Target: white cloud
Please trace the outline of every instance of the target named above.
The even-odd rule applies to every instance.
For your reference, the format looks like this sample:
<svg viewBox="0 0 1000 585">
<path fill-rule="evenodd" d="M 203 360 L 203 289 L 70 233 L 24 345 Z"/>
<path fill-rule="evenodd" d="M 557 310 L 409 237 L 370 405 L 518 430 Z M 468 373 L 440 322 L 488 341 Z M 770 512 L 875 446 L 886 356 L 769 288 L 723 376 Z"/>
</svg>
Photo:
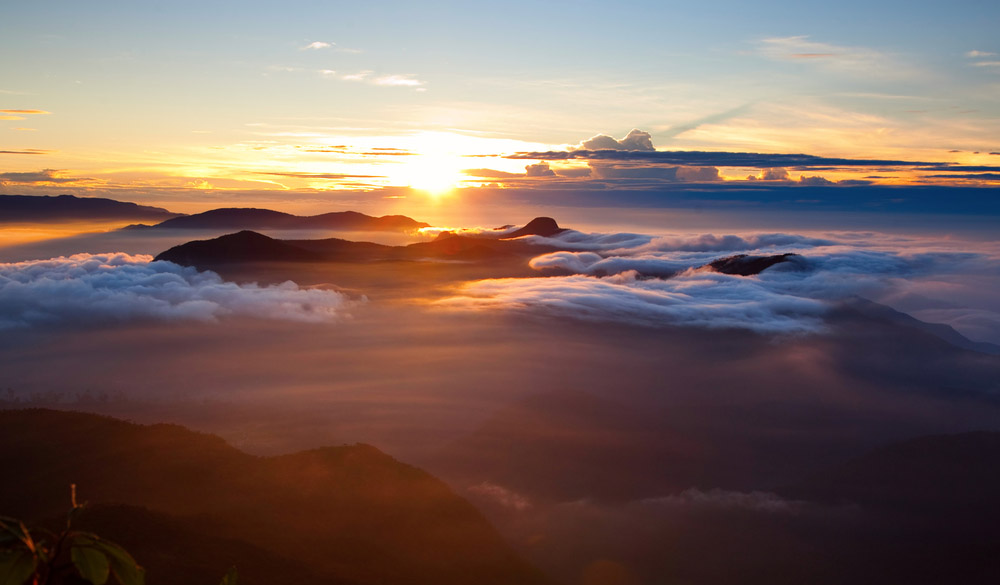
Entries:
<svg viewBox="0 0 1000 585">
<path fill-rule="evenodd" d="M 798 333 L 823 331 L 823 312 L 833 303 L 858 295 L 894 306 L 902 290 L 916 291 L 919 284 L 924 298 L 961 299 L 957 310 L 926 312 L 981 340 L 1000 338 L 1000 304 L 975 291 L 1000 286 L 1000 277 L 970 285 L 970 274 L 1000 274 L 999 254 L 965 252 L 966 244 L 955 242 L 933 242 L 876 234 L 845 234 L 823 238 L 781 233 L 718 236 L 710 234 L 653 238 L 636 234 L 586 234 L 571 231 L 552 238 L 528 237 L 524 240 L 576 249 L 538 255 L 529 263 L 546 277 L 485 280 L 467 284 L 457 295 L 440 303 L 442 307 L 465 310 L 492 309 L 539 312 L 561 317 L 601 321 L 614 321 L 655 327 L 672 325 L 717 328 L 741 328 L 766 333 Z M 792 258 L 751 277 L 721 274 L 703 267 L 711 261 L 738 253 L 761 255 L 796 253 Z M 923 300 L 910 309 L 933 309 Z"/>
<path fill-rule="evenodd" d="M 891 77 L 897 78 L 911 74 L 911 68 L 887 54 L 867 47 L 843 46 L 813 41 L 806 35 L 798 36 L 764 38 L 758 44 L 758 53 L 766 58 L 781 61 L 807 63 L 830 71 L 856 75 Z"/>
<path fill-rule="evenodd" d="M 424 82 L 414 78 L 412 75 L 386 75 L 374 79 L 373 83 L 377 85 L 390 86 L 395 86 L 418 87 L 424 85 Z"/>
<path fill-rule="evenodd" d="M 997 55 L 997 53 L 993 52 L 980 51 L 976 50 L 971 50 L 964 55 L 969 58 L 979 58 L 992 57 Z"/>
<path fill-rule="evenodd" d="M 315 41 L 302 47 L 301 46 L 301 50 L 318 50 L 332 47 L 335 43 L 331 43 L 322 41 Z"/>
<path fill-rule="evenodd" d="M 585 150 L 620 150 L 651 151 L 655 150 L 651 140 L 651 135 L 647 132 L 636 129 L 632 129 L 623 139 L 618 140 L 610 136 L 604 135 L 597 135 L 589 139 L 582 142 L 577 148 Z"/>
<path fill-rule="evenodd" d="M 303 289 L 291 282 L 273 286 L 241 285 L 224 281 L 216 274 L 161 261 L 153 262 L 150 256 L 111 253 L 107 254 L 82 254 L 45 260 L 0 264 L 0 329 L 45 325 L 104 324 L 137 320 L 181 320 L 212 321 L 231 316 L 278 319 L 317 323 L 331 321 L 341 315 L 349 301 L 341 293 L 317 289 Z"/>
</svg>

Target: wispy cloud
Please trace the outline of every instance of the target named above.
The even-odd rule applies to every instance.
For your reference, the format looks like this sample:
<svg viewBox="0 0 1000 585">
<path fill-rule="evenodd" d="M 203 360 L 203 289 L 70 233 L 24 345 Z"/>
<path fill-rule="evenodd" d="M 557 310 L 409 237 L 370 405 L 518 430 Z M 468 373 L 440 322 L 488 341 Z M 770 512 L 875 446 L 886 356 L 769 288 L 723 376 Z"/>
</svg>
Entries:
<svg viewBox="0 0 1000 585">
<path fill-rule="evenodd" d="M 52 113 L 44 110 L 32 109 L 0 109 L 0 113 L 12 114 L 25 115 L 45 115 Z"/>
<path fill-rule="evenodd" d="M 9 183 L 19 183 L 23 184 L 40 183 L 69 183 L 79 181 L 79 178 L 71 178 L 59 176 L 62 171 L 53 169 L 44 169 L 44 170 L 33 172 L 14 172 L 0 173 L 0 184 Z"/>
<path fill-rule="evenodd" d="M 54 152 L 49 150 L 33 149 L 26 149 L 22 150 L 0 150 L 0 154 L 25 155 L 44 155 Z"/>
<path fill-rule="evenodd" d="M 338 79 L 343 81 L 367 83 L 368 84 L 387 87 L 404 87 L 413 88 L 419 91 L 423 91 L 426 83 L 418 78 L 413 74 L 384 74 L 380 75 L 371 70 L 363 70 L 353 73 L 346 73 L 338 74 L 338 72 L 333 70 L 321 70 L 320 74 L 324 76 Z"/>
<path fill-rule="evenodd" d="M 994 52 L 989 52 L 976 50 L 972 50 L 965 53 L 965 56 L 969 58 L 979 58 L 992 57 L 998 54 Z"/>
<path fill-rule="evenodd" d="M 356 54 L 364 52 L 360 49 L 341 47 L 336 44 L 338 43 L 324 41 L 314 41 L 304 46 L 300 47 L 300 50 L 305 51 L 322 50 L 327 49 L 343 53 L 349 53 Z"/>
<path fill-rule="evenodd" d="M 394 86 L 417 87 L 424 85 L 424 82 L 417 79 L 412 75 L 408 74 L 406 75 L 388 75 L 379 77 L 374 79 L 373 83 L 377 85 L 388 86 Z"/>
<path fill-rule="evenodd" d="M 810 40 L 807 35 L 765 38 L 758 42 L 758 53 L 767 58 L 780 61 L 795 61 L 813 64 L 828 70 L 851 74 L 868 75 L 876 74 L 897 77 L 908 74 L 908 68 L 889 55 L 868 47 L 842 46 Z"/>
</svg>

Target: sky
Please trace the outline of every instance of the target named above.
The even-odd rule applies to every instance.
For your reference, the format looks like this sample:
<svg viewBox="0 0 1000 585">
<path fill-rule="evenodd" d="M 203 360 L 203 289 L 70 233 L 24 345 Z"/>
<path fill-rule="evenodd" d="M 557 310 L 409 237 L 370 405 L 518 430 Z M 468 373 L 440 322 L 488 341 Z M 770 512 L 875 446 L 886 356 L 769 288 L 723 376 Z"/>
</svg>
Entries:
<svg viewBox="0 0 1000 585">
<path fill-rule="evenodd" d="M 544 3 L 386 2 L 208 2 L 38 2 L 5 6 L 0 37 L 0 193 L 105 195 L 192 212 L 252 198 L 288 203 L 310 197 L 336 203 L 339 193 L 366 193 L 372 199 L 410 198 L 415 202 L 459 188 L 660 189 L 682 184 L 763 181 L 812 187 L 923 184 L 995 187 L 1000 181 L 1000 49 L 995 29 L 1000 7 L 994 2 L 871 2 L 805 3 L 548 2 Z M 722 156 L 718 153 L 808 154 L 809 161 Z M 674 160 L 650 158 L 652 150 L 717 153 Z M 599 153 L 610 149 L 634 153 L 611 159 Z"/>
</svg>

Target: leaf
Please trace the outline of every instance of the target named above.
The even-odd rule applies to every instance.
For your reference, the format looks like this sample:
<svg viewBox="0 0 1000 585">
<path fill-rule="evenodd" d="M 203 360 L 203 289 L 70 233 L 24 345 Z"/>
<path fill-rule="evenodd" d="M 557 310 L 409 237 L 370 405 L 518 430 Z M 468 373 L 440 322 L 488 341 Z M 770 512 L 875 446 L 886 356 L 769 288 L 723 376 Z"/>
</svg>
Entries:
<svg viewBox="0 0 1000 585">
<path fill-rule="evenodd" d="M 8 545 L 13 541 L 17 541 L 23 544 L 33 551 L 34 549 L 34 544 L 26 527 L 19 520 L 12 518 L 0 516 L 0 545 Z"/>
<path fill-rule="evenodd" d="M 110 568 L 108 557 L 104 553 L 97 549 L 90 546 L 79 546 L 75 545 L 71 547 L 71 559 L 81 577 L 89 581 L 94 585 L 104 585 L 107 581 L 109 576 Z"/>
<path fill-rule="evenodd" d="M 229 569 L 227 573 L 223 578 L 219 585 L 237 585 L 238 577 L 238 573 L 235 565 Z"/>
<path fill-rule="evenodd" d="M 144 585 L 145 570 L 139 566 L 132 556 L 121 547 L 113 543 L 94 537 L 94 546 L 106 554 L 109 561 L 111 571 L 115 576 L 121 585 Z"/>
<path fill-rule="evenodd" d="M 36 567 L 36 559 L 26 550 L 19 551 L 0 551 L 0 585 L 22 585 L 34 575 Z"/>
</svg>

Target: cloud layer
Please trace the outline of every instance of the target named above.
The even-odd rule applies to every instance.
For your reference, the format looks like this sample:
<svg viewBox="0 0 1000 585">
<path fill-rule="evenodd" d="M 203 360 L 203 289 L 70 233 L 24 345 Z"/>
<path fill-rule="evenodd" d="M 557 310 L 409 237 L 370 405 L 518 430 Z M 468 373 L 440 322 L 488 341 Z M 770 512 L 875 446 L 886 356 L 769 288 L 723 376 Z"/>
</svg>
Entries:
<svg viewBox="0 0 1000 585">
<path fill-rule="evenodd" d="M 954 297 L 957 285 L 945 288 L 942 283 L 970 282 L 967 275 L 995 271 L 999 263 L 995 255 L 965 251 L 955 242 L 937 247 L 891 236 L 847 234 L 822 238 L 795 234 L 700 235 L 655 237 L 632 234 L 591 234 L 569 231 L 552 238 L 530 236 L 525 239 L 570 249 L 534 257 L 529 264 L 544 277 L 483 280 L 466 284 L 457 295 L 441 302 L 445 307 L 469 310 L 488 308 L 538 312 L 577 319 L 618 322 L 648 326 L 686 326 L 747 329 L 762 333 L 812 333 L 824 330 L 823 315 L 832 304 L 856 295 L 892 304 L 906 290 L 907 309 L 918 311 L 943 291 Z M 969 305 L 929 314 L 949 317 L 943 320 L 981 340 L 991 340 L 999 333 L 987 325 L 1000 323 L 998 308 L 968 292 Z M 769 255 L 785 253 L 799 254 L 754 276 L 724 275 L 705 267 L 710 261 L 736 254 Z"/>
<path fill-rule="evenodd" d="M 41 325 L 99 325 L 140 320 L 172 321 L 177 320 L 213 321 L 230 316 L 244 316 L 318 323 L 330 321 L 340 316 L 348 301 L 342 294 L 327 290 L 303 289 L 290 282 L 274 286 L 242 285 L 224 281 L 216 274 L 161 261 L 153 262 L 151 257 L 114 254 L 80 254 L 40 261 L 0 264 L 0 330 Z"/>
</svg>

